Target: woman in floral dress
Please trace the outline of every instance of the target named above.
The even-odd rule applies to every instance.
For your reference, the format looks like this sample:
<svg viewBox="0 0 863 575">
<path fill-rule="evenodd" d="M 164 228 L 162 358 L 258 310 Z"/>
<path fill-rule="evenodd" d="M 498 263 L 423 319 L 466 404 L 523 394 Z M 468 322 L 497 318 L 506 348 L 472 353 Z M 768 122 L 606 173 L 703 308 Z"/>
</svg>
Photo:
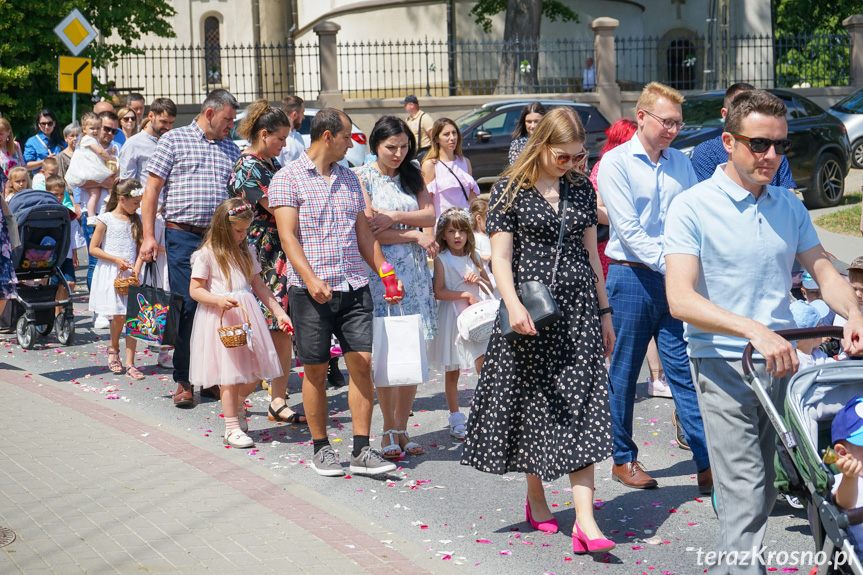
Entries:
<svg viewBox="0 0 863 575">
<path fill-rule="evenodd" d="M 12 259 L 11 247 L 6 214 L 10 212 L 9 208 L 0 193 L 0 231 L 0 313 L 2 313 L 7 300 L 16 298 L 16 284 L 17 280 Z"/>
<path fill-rule="evenodd" d="M 432 237 L 424 233 L 422 228 L 434 226 L 435 213 L 431 198 L 424 184 L 421 172 L 411 161 L 416 155 L 416 142 L 405 121 L 393 116 L 385 116 L 377 121 L 370 135 L 369 148 L 376 157 L 356 171 L 364 190 L 367 217 L 371 229 L 380 243 L 385 257 L 404 286 L 404 298 L 400 304 L 404 315 L 421 314 L 426 341 L 433 339 L 437 331 L 437 316 L 432 284 L 425 256 L 433 258 L 437 255 L 437 245 Z M 417 389 L 415 386 L 377 387 L 377 395 L 384 422 L 384 434 L 382 438 L 382 453 L 386 458 L 397 459 L 407 454 L 418 455 L 423 453 L 423 448 L 407 436 L 407 424 Z M 374 303 L 374 317 L 385 317 L 389 312 L 384 298 L 385 288 L 377 272 L 369 269 L 370 287 Z"/>
<path fill-rule="evenodd" d="M 251 143 L 235 164 L 228 186 L 229 195 L 242 197 L 255 208 L 255 216 L 249 229 L 248 242 L 256 249 L 262 270 L 260 276 L 283 308 L 287 308 L 287 287 L 285 274 L 288 263 L 282 248 L 274 216 L 268 206 L 268 187 L 272 178 L 281 167 L 276 158 L 283 147 L 291 129 L 291 122 L 281 109 L 270 106 L 266 100 L 260 99 L 250 105 L 237 131 L 238 135 Z M 265 306 L 260 305 L 265 317 L 285 375 L 270 382 L 271 401 L 268 411 L 268 420 L 295 424 L 306 423 L 305 416 L 292 411 L 286 404 L 288 377 L 291 371 L 292 350 L 290 333 L 282 332 L 272 314 Z"/>
</svg>

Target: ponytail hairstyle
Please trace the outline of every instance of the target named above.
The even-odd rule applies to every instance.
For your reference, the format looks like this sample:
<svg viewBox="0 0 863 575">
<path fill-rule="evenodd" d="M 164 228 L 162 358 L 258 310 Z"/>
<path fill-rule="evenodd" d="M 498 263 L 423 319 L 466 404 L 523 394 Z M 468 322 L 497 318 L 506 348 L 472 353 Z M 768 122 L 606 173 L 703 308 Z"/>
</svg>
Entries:
<svg viewBox="0 0 863 575">
<path fill-rule="evenodd" d="M 470 256 L 478 271 L 485 269 L 476 253 L 476 241 L 473 229 L 471 225 L 471 216 L 469 212 L 463 208 L 453 207 L 442 213 L 438 221 L 435 238 L 441 252 L 449 250 L 445 237 L 447 227 L 450 223 L 457 229 L 466 233 L 467 237 L 464 249 L 466 254 Z"/>
<path fill-rule="evenodd" d="M 239 270 L 247 282 L 251 282 L 254 268 L 253 261 L 245 238 L 239 242 L 234 241 L 232 226 L 241 221 L 251 221 L 255 213 L 253 207 L 240 197 L 235 197 L 224 201 L 217 207 L 213 215 L 211 224 L 204 238 L 202 247 L 208 247 L 212 252 L 222 274 L 227 279 L 229 290 L 233 289 L 231 285 L 231 271 L 235 269 Z"/>
<path fill-rule="evenodd" d="M 281 127 L 292 127 L 291 121 L 281 108 L 271 106 L 267 100 L 263 99 L 258 99 L 247 107 L 245 111 L 246 115 L 241 122 L 237 130 L 237 135 L 253 144 L 260 138 L 261 131 L 265 130 L 269 133 L 277 132 Z"/>
<path fill-rule="evenodd" d="M 120 181 L 115 181 L 112 187 L 105 210 L 107 212 L 112 212 L 118 207 L 120 197 L 131 199 L 143 196 L 144 189 L 141 183 L 135 179 L 128 179 Z M 141 219 L 137 212 L 128 214 L 131 224 L 132 232 L 132 236 L 137 246 L 140 247 L 143 240 L 143 231 Z"/>
<path fill-rule="evenodd" d="M 480 218 L 487 219 L 489 204 L 489 199 L 480 196 L 476 196 L 470 202 L 469 207 L 469 211 L 471 218 L 472 227 L 476 232 L 478 225 L 478 219 Z"/>
</svg>

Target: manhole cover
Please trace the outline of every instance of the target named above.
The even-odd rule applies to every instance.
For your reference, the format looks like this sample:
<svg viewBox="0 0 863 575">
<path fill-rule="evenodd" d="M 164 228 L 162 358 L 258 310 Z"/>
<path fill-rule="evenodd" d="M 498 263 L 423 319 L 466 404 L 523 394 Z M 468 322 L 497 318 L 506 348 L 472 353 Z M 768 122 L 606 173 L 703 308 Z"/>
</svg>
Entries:
<svg viewBox="0 0 863 575">
<path fill-rule="evenodd" d="M 4 527 L 0 526 L 0 547 L 8 545 L 15 541 L 17 535 L 11 529 Z"/>
</svg>

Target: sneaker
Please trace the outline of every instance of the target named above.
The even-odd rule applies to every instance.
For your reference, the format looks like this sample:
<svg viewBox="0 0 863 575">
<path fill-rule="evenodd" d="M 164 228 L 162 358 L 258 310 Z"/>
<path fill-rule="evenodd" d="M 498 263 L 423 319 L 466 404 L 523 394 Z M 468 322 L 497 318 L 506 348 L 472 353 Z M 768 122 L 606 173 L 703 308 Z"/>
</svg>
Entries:
<svg viewBox="0 0 863 575">
<path fill-rule="evenodd" d="M 449 430 L 452 437 L 459 440 L 465 440 L 467 417 L 461 412 L 450 413 L 449 420 Z"/>
<path fill-rule="evenodd" d="M 396 470 L 397 466 L 393 463 L 383 458 L 380 452 L 366 445 L 361 451 L 359 456 L 351 456 L 349 469 L 351 473 L 366 475 L 378 475 L 388 473 Z"/>
<path fill-rule="evenodd" d="M 682 425 L 677 415 L 676 408 L 672 412 L 672 422 L 675 428 L 675 438 L 677 442 L 679 447 L 684 450 L 691 451 L 687 441 L 683 430 Z"/>
<path fill-rule="evenodd" d="M 226 431 L 224 438 L 224 444 L 236 448 L 245 449 L 254 447 L 255 443 L 245 432 L 240 429 L 235 429 L 230 432 Z"/>
<path fill-rule="evenodd" d="M 796 509 L 804 509 L 805 506 L 800 501 L 797 497 L 786 494 L 780 494 L 778 498 L 780 501 L 783 500 L 786 502 L 792 507 Z"/>
<path fill-rule="evenodd" d="M 332 477 L 345 475 L 345 471 L 341 464 L 335 451 L 331 446 L 326 446 L 313 456 L 312 461 L 312 467 L 319 475 Z"/>
<path fill-rule="evenodd" d="M 167 369 L 173 369 L 174 367 L 172 357 L 172 349 L 160 349 L 157 362 L 160 367 Z"/>
<path fill-rule="evenodd" d="M 96 315 L 94 321 L 94 329 L 106 329 L 110 327 L 110 321 L 108 317 L 103 315 Z"/>
<path fill-rule="evenodd" d="M 97 216 L 89 216 L 86 221 L 86 225 L 89 227 L 94 227 L 96 226 L 98 221 Z"/>
<path fill-rule="evenodd" d="M 648 396 L 653 397 L 672 398 L 671 388 L 667 383 L 664 373 L 657 379 L 652 381 L 648 380 Z"/>
</svg>

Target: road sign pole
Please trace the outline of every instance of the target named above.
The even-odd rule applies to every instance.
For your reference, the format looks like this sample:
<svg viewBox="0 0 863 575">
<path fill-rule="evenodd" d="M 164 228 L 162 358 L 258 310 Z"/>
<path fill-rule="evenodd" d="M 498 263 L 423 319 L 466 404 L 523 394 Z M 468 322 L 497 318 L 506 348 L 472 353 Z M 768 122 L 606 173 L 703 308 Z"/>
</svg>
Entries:
<svg viewBox="0 0 863 575">
<path fill-rule="evenodd" d="M 72 124 L 77 124 L 77 93 L 73 93 L 72 108 Z"/>
</svg>

